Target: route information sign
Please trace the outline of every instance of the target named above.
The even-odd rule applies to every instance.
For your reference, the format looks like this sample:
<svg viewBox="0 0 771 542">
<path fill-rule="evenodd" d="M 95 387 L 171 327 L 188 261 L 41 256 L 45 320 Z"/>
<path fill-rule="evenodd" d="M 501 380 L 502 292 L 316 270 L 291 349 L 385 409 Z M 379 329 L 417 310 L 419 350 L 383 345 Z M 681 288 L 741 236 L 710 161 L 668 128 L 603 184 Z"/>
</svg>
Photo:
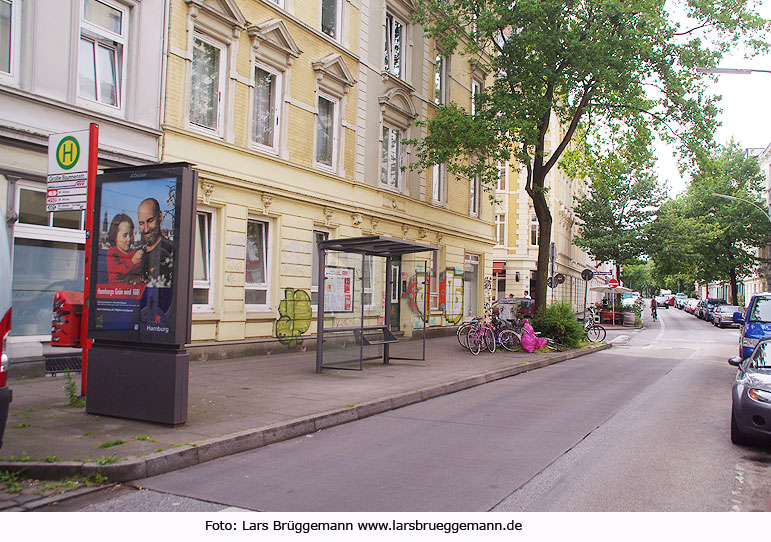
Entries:
<svg viewBox="0 0 771 542">
<path fill-rule="evenodd" d="M 48 156 L 48 169 L 46 203 L 47 212 L 86 209 L 87 197 L 87 184 L 89 153 L 89 130 L 78 131 L 59 134 L 53 134 L 49 136 Z"/>
</svg>

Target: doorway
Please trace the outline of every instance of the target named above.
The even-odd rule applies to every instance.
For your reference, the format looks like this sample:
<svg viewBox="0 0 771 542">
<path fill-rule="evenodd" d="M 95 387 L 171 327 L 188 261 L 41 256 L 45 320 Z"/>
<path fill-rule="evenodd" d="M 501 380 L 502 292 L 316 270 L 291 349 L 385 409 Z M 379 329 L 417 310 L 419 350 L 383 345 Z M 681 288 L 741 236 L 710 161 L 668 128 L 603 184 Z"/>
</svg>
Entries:
<svg viewBox="0 0 771 542">
<path fill-rule="evenodd" d="M 390 271 L 391 275 L 391 292 L 390 319 L 391 331 L 396 331 L 400 330 L 400 305 L 402 288 L 401 279 L 401 256 L 393 256 L 391 262 L 391 267 Z"/>
</svg>

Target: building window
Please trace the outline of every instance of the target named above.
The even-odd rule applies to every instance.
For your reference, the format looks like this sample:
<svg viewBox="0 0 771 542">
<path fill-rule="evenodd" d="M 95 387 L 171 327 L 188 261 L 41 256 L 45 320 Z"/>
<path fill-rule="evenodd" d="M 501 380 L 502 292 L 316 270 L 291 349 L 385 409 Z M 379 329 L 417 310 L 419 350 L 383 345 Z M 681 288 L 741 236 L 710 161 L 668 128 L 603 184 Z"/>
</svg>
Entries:
<svg viewBox="0 0 771 542">
<path fill-rule="evenodd" d="M 469 214 L 476 217 L 479 213 L 479 179 L 475 177 L 475 178 L 469 180 Z"/>
<path fill-rule="evenodd" d="M 432 252 L 430 276 L 430 309 L 438 309 L 439 273 L 439 249 Z"/>
<path fill-rule="evenodd" d="M 213 212 L 198 210 L 195 234 L 194 277 L 192 302 L 194 309 L 206 309 L 211 310 L 213 306 L 212 299 L 212 261 L 213 245 L 212 222 Z"/>
<path fill-rule="evenodd" d="M 373 296 L 373 287 L 372 287 L 374 272 L 373 268 L 374 264 L 374 257 L 370 255 L 364 255 L 362 267 L 362 305 L 365 307 L 372 307 L 374 299 Z"/>
<path fill-rule="evenodd" d="M 261 67 L 255 67 L 255 73 L 253 127 L 253 140 L 256 145 L 274 152 L 276 151 L 279 130 L 280 114 L 281 76 Z"/>
<path fill-rule="evenodd" d="M 537 246 L 539 243 L 539 234 L 540 232 L 538 220 L 536 215 L 532 213 L 530 224 L 530 246 Z"/>
<path fill-rule="evenodd" d="M 334 170 L 335 166 L 336 140 L 336 128 L 337 108 L 338 102 L 323 96 L 318 96 L 318 113 L 316 119 L 316 163 Z"/>
<path fill-rule="evenodd" d="M 121 95 L 128 21 L 127 10 L 114 4 L 96 0 L 84 0 L 81 20 L 78 67 L 78 83 L 79 97 L 116 107 L 121 107 Z"/>
<path fill-rule="evenodd" d="M 508 168 L 508 161 L 498 162 L 498 176 L 497 181 L 496 190 L 501 191 L 506 191 L 506 183 Z"/>
<path fill-rule="evenodd" d="M 447 78 L 448 58 L 440 54 L 435 55 L 434 78 L 434 100 L 435 104 L 440 105 L 447 103 Z"/>
<path fill-rule="evenodd" d="M 405 25 L 391 13 L 386 13 L 385 36 L 385 43 L 384 66 L 385 71 L 399 78 L 404 78 L 404 58 L 403 47 L 405 36 Z"/>
<path fill-rule="evenodd" d="M 496 214 L 495 217 L 496 244 L 496 245 L 500 246 L 505 245 L 505 214 Z"/>
<path fill-rule="evenodd" d="M 311 268 L 311 303 L 312 307 L 318 307 L 318 260 L 319 258 L 318 243 L 329 239 L 329 233 L 325 231 L 313 231 L 312 255 Z"/>
<path fill-rule="evenodd" d="M 334 39 L 340 41 L 340 19 L 341 17 L 340 0 L 321 0 L 321 31 Z"/>
<path fill-rule="evenodd" d="M 268 260 L 269 252 L 269 223 L 254 219 L 248 219 L 247 224 L 246 255 L 245 288 L 245 304 L 248 310 L 267 309 L 268 301 L 269 264 Z"/>
<path fill-rule="evenodd" d="M 482 87 L 481 83 L 476 80 L 472 80 L 471 95 L 471 114 L 474 115 L 476 114 L 476 100 L 477 96 L 481 91 Z"/>
<path fill-rule="evenodd" d="M 444 164 L 437 164 L 432 167 L 432 201 L 435 203 L 444 203 L 444 180 L 446 176 L 446 168 Z"/>
<path fill-rule="evenodd" d="M 398 190 L 400 186 L 400 178 L 401 156 L 402 151 L 401 146 L 402 134 L 400 130 L 383 124 L 382 134 L 381 153 L 381 184 L 385 185 L 391 188 Z"/>
<path fill-rule="evenodd" d="M 223 78 L 224 71 L 223 66 L 224 48 L 205 39 L 197 34 L 193 39 L 193 54 L 191 78 L 190 109 L 190 122 L 194 125 L 220 134 L 221 130 Z"/>
<path fill-rule="evenodd" d="M 18 50 L 18 33 L 20 25 L 20 20 L 21 0 L 0 0 L 0 76 L 15 76 L 19 59 Z"/>
</svg>

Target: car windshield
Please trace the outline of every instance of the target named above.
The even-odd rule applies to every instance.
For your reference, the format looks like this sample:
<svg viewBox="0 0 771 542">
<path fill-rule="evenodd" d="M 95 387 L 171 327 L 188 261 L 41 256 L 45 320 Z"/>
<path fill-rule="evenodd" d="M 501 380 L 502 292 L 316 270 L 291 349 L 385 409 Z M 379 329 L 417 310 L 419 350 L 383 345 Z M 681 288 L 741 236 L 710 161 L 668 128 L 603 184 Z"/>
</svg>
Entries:
<svg viewBox="0 0 771 542">
<path fill-rule="evenodd" d="M 752 359 L 752 363 L 755 368 L 766 369 L 771 369 L 771 342 L 761 342 L 755 352 Z"/>
<path fill-rule="evenodd" d="M 740 311 L 739 307 L 738 306 L 728 305 L 722 305 L 718 307 L 718 311 L 724 313 L 728 313 L 732 314 L 735 312 Z"/>
<path fill-rule="evenodd" d="M 771 322 L 771 297 L 756 297 L 753 305 L 749 313 L 748 321 L 751 322 L 765 322 L 763 323 Z"/>
</svg>

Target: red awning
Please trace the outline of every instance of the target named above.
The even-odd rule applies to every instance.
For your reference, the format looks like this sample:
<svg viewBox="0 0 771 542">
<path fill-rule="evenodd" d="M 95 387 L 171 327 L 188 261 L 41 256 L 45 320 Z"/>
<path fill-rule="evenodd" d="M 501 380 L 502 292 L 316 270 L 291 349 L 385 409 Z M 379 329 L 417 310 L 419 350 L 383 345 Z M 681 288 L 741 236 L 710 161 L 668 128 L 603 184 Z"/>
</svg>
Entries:
<svg viewBox="0 0 771 542">
<path fill-rule="evenodd" d="M 505 271 L 504 270 L 505 266 L 505 262 L 493 262 L 493 274 L 500 274 Z"/>
</svg>

